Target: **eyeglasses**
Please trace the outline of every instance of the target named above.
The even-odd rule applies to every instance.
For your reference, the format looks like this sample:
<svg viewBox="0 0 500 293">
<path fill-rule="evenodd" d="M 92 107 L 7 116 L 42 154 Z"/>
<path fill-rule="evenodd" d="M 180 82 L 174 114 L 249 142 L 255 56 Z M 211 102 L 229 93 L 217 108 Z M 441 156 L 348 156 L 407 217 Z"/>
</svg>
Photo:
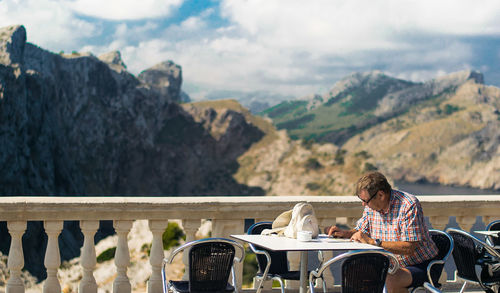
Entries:
<svg viewBox="0 0 500 293">
<path fill-rule="evenodd" d="M 372 195 L 371 196 L 368 200 L 364 201 L 366 200 L 362 199 L 359 195 L 357 195 L 360 200 L 366 204 L 367 204 L 377 195 L 378 191 L 378 190 Z"/>
</svg>

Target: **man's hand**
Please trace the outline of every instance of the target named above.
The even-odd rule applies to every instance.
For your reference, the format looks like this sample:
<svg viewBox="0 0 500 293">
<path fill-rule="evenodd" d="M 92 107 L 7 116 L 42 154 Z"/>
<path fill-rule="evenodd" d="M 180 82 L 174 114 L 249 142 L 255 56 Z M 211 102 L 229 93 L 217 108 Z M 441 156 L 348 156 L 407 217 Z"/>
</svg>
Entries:
<svg viewBox="0 0 500 293">
<path fill-rule="evenodd" d="M 334 225 L 335 226 L 326 227 L 324 230 L 325 234 L 328 234 L 328 236 L 331 236 L 339 238 L 347 238 L 351 237 L 352 233 L 352 231 L 348 230 L 343 230 L 338 227 Z"/>
<path fill-rule="evenodd" d="M 369 235 L 360 231 L 357 231 L 352 235 L 350 239 L 353 241 L 374 245 L 375 244 L 375 240 L 368 236 Z"/>
</svg>

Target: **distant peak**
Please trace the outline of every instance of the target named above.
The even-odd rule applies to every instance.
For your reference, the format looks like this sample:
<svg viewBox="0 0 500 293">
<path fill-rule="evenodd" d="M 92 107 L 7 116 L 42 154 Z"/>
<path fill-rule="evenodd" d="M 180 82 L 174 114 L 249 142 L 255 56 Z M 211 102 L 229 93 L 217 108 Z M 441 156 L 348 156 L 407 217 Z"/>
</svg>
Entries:
<svg viewBox="0 0 500 293">
<path fill-rule="evenodd" d="M 363 86 L 361 87 L 371 88 L 379 86 L 383 84 L 394 83 L 394 84 L 411 83 L 411 82 L 406 81 L 393 77 L 387 75 L 381 71 L 377 70 L 372 71 L 364 72 L 358 72 L 352 73 L 334 84 L 333 88 L 322 98 L 327 101 L 331 98 L 336 96 L 343 92 L 356 87 Z M 397 88 L 398 86 L 394 87 Z"/>
<path fill-rule="evenodd" d="M 98 58 L 102 61 L 108 64 L 112 65 L 116 65 L 126 68 L 126 66 L 121 57 L 121 53 L 118 51 L 112 51 L 107 53 L 106 53 L 99 56 Z"/>
<path fill-rule="evenodd" d="M 381 71 L 377 70 L 372 70 L 374 71 L 360 72 L 356 72 L 352 73 L 344 79 L 361 79 L 359 80 L 366 79 L 370 79 L 382 77 L 386 77 L 387 75 Z"/>
<path fill-rule="evenodd" d="M 432 81 L 435 83 L 442 83 L 458 85 L 462 84 L 470 80 L 474 81 L 476 83 L 480 84 L 484 84 L 484 76 L 481 72 L 474 70 L 464 70 L 462 71 L 456 72 L 443 76 L 437 78 Z"/>
<path fill-rule="evenodd" d="M 182 71 L 181 66 L 177 65 L 172 61 L 168 60 L 155 65 L 154 66 L 143 71 L 138 75 L 138 79 L 142 82 L 158 89 L 160 93 L 170 96 L 172 100 L 179 101 L 181 97 L 180 98 L 182 79 Z"/>
<path fill-rule="evenodd" d="M 180 66 L 170 60 L 168 60 L 157 64 L 146 70 L 152 70 L 167 71 L 171 71 L 172 69 L 179 70 L 180 70 Z"/>
<path fill-rule="evenodd" d="M 26 42 L 26 31 L 23 25 L 15 25 L 1 28 L 0 29 L 0 64 L 5 64 L 7 65 L 17 63 L 22 63 L 24 54 L 24 50 Z"/>
<path fill-rule="evenodd" d="M 160 76 L 168 76 L 168 77 L 172 76 L 176 78 L 182 78 L 181 75 L 182 70 L 180 65 L 178 65 L 170 60 L 168 60 L 157 64 L 143 71 L 139 75 L 139 79 L 143 79 L 147 83 L 156 83 L 156 81 L 149 80 L 152 75 L 159 77 Z"/>
</svg>

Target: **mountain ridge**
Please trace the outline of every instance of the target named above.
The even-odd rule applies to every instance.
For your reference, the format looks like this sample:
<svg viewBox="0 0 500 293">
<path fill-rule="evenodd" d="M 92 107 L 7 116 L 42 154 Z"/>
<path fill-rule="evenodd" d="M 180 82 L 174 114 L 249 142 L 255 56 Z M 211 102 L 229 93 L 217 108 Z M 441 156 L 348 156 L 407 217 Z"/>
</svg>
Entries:
<svg viewBox="0 0 500 293">
<path fill-rule="evenodd" d="M 326 168 L 322 169 L 345 174 L 345 181 L 338 179 L 334 183 L 349 184 L 364 172 L 378 169 L 396 181 L 425 182 L 498 190 L 500 189 L 500 170 L 496 167 L 500 162 L 500 88 L 484 85 L 484 77 L 479 71 L 466 70 L 420 83 L 408 83 L 408 87 L 395 91 L 389 89 L 384 94 L 376 97 L 378 105 L 370 107 L 356 116 L 351 114 L 350 121 L 342 112 L 345 107 L 341 104 L 353 98 L 358 87 L 370 88 L 377 91 L 377 85 L 387 88 L 381 80 L 388 80 L 382 72 L 353 74 L 338 82 L 330 92 L 342 97 L 330 105 L 324 106 L 330 100 L 314 95 L 309 96 L 316 104 L 309 113 L 306 107 L 308 101 L 300 100 L 283 103 L 281 107 L 274 107 L 266 114 L 280 130 L 280 125 L 295 126 L 292 122 L 302 120 L 300 127 L 281 127 L 282 131 L 287 131 L 299 144 L 308 145 L 333 143 L 338 148 L 334 160 L 338 166 L 334 169 Z M 321 136 L 307 135 L 296 135 L 309 125 L 315 131 L 320 132 L 334 124 L 337 128 Z M 333 193 L 352 192 L 349 188 L 337 189 L 324 180 L 318 180 L 318 186 L 329 186 Z M 321 161 L 318 154 L 313 152 L 309 155 L 325 166 L 331 163 Z M 361 100 L 372 98 L 371 93 L 359 96 Z M 279 119 L 288 115 L 291 120 Z M 313 117 L 309 121 L 303 117 Z M 321 169 L 313 172 L 323 173 Z"/>
<path fill-rule="evenodd" d="M 391 77 L 379 71 L 352 74 L 335 83 L 331 90 L 322 96 L 311 95 L 308 101 L 296 100 L 285 102 L 261 112 L 261 114 L 272 118 L 278 129 L 286 129 L 290 134 L 292 138 L 313 139 L 317 141 L 331 142 L 342 145 L 351 135 L 361 131 L 370 125 L 403 113 L 411 106 L 424 100 L 452 91 L 460 85 L 470 80 L 480 83 L 484 83 L 484 76 L 478 71 L 466 70 L 420 83 L 411 82 Z"/>
</svg>

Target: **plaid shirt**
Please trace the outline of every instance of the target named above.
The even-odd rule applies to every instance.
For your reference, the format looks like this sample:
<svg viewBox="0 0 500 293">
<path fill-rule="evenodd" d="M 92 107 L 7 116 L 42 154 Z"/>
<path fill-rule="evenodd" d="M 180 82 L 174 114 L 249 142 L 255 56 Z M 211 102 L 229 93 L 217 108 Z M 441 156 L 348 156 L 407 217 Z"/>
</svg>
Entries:
<svg viewBox="0 0 500 293">
<path fill-rule="evenodd" d="M 381 213 L 365 206 L 362 218 L 358 220 L 356 230 L 369 234 L 371 238 L 386 241 L 418 241 L 417 247 L 413 255 L 396 255 L 402 267 L 418 264 L 435 257 L 438 253 L 438 249 L 430 237 L 424 220 L 423 211 L 419 201 L 415 196 L 402 191 L 392 190 L 391 193 L 389 212 L 385 213 Z"/>
</svg>

